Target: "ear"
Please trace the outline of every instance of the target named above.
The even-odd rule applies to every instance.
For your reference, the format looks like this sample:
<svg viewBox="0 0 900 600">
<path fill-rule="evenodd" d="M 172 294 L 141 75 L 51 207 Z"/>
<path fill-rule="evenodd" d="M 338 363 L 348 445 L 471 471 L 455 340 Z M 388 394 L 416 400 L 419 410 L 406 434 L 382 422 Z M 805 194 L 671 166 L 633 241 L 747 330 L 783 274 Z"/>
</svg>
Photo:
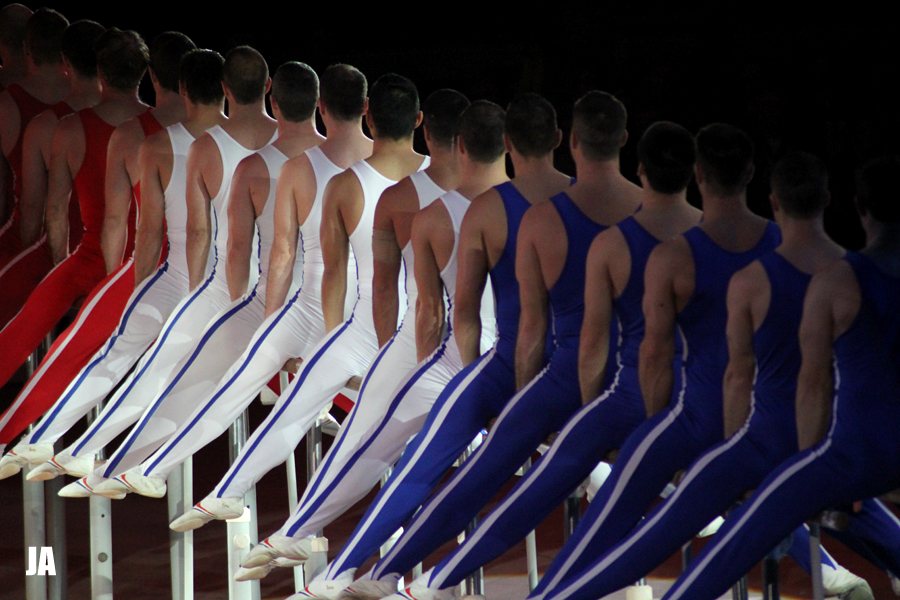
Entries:
<svg viewBox="0 0 900 600">
<path fill-rule="evenodd" d="M 462 138 L 461 136 L 457 136 L 457 148 L 459 152 L 461 155 L 465 155 L 466 153 Z"/>
<path fill-rule="evenodd" d="M 507 153 L 511 154 L 513 150 L 513 147 L 511 141 L 510 141 L 508 136 L 505 132 L 503 136 L 504 141 L 504 145 Z"/>
<path fill-rule="evenodd" d="M 557 129 L 556 134 L 556 140 L 553 146 L 553 150 L 555 150 L 561 145 L 563 137 L 563 133 L 561 129 Z"/>
<path fill-rule="evenodd" d="M 270 97 L 270 101 L 273 115 L 276 119 L 277 120 L 280 114 L 280 109 L 276 100 L 274 97 Z"/>
<path fill-rule="evenodd" d="M 705 184 L 705 176 L 702 170 L 699 165 L 695 163 L 694 170 L 695 177 L 697 185 Z"/>
<path fill-rule="evenodd" d="M 148 67 L 148 72 L 152 83 L 154 84 L 158 84 L 158 79 L 153 68 L 152 67 Z"/>
<path fill-rule="evenodd" d="M 645 179 L 646 175 L 645 169 L 643 163 L 639 162 L 637 169 L 637 175 L 642 182 Z"/>
<path fill-rule="evenodd" d="M 752 179 L 755 173 L 755 164 L 751 163 L 745 176 L 744 185 L 745 188 L 748 185 Z"/>
<path fill-rule="evenodd" d="M 267 80 L 264 95 L 269 93 L 271 89 L 272 81 L 271 77 L 267 78 Z"/>
<path fill-rule="evenodd" d="M 417 118 L 415 128 L 417 128 L 422 124 L 424 116 L 422 111 L 418 111 Z"/>
<path fill-rule="evenodd" d="M 628 138 L 628 130 L 624 131 L 620 142 L 620 148 L 625 146 L 627 142 Z"/>
<path fill-rule="evenodd" d="M 774 192 L 772 192 L 769 197 L 772 210 L 774 214 L 778 214 L 782 211 L 779 200 Z"/>
<path fill-rule="evenodd" d="M 578 148 L 579 143 L 578 134 L 573 128 L 570 133 L 570 137 L 569 144 L 571 150 L 573 151 Z"/>
</svg>

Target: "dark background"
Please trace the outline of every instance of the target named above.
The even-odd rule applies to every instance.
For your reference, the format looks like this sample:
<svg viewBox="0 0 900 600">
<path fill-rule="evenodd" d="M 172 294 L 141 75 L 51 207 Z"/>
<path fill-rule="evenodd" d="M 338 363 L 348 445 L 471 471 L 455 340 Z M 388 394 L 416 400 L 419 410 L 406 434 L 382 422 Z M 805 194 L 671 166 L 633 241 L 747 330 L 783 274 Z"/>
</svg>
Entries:
<svg viewBox="0 0 900 600">
<path fill-rule="evenodd" d="M 745 129 L 757 143 L 757 173 L 748 196 L 753 209 L 768 214 L 768 174 L 773 161 L 787 150 L 806 150 L 821 156 L 830 169 L 834 202 L 826 217 L 830 233 L 846 246 L 857 249 L 863 242 L 852 205 L 854 169 L 867 159 L 895 150 L 899 119 L 894 109 L 898 46 L 893 20 L 858 3 L 843 3 L 830 12 L 804 7 L 735 3 L 716 9 L 667 5 L 663 7 L 631 2 L 611 7 L 607 1 L 585 9 L 546 3 L 531 12 L 518 5 L 464 7 L 447 3 L 422 3 L 410 8 L 395 4 L 372 4 L 360 9 L 341 3 L 244 3 L 242 9 L 226 12 L 223 5 L 167 2 L 151 4 L 122 3 L 110 8 L 79 1 L 55 4 L 69 19 L 92 18 L 105 25 L 139 30 L 148 41 L 167 28 L 183 31 L 199 45 L 224 53 L 237 44 L 251 44 L 265 55 L 273 72 L 285 60 L 301 60 L 319 71 L 338 61 L 358 66 L 371 81 L 390 70 L 409 77 L 418 85 L 422 97 L 443 86 L 458 89 L 473 99 L 485 98 L 504 105 L 520 90 L 543 94 L 557 107 L 561 127 L 567 131 L 573 102 L 591 88 L 611 92 L 623 100 L 629 111 L 630 140 L 622 155 L 622 172 L 634 179 L 636 142 L 649 124 L 662 119 L 678 122 L 693 131 L 712 121 L 726 121 Z M 559 149 L 557 166 L 571 174 L 575 170 L 567 149 Z M 152 90 L 146 80 L 144 98 L 152 101 Z"/>
</svg>

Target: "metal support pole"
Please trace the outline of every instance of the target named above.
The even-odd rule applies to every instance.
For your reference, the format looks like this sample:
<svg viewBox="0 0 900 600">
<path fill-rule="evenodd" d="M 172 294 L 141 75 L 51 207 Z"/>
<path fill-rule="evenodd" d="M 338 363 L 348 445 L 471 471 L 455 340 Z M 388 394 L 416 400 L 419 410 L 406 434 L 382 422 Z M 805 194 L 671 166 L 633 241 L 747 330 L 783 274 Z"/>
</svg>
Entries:
<svg viewBox="0 0 900 600">
<path fill-rule="evenodd" d="M 92 600 L 112 600 L 112 593 L 113 589 L 111 512 L 111 500 L 98 495 L 89 496 L 90 523 L 91 577 Z M 93 409 L 88 418 L 88 425 L 98 418 L 103 408 L 102 403 Z M 95 456 L 95 460 L 105 460 L 105 450 L 101 448 Z"/>
<path fill-rule="evenodd" d="M 733 600 L 748 600 L 749 593 L 748 590 L 747 577 L 745 575 L 732 586 L 732 596 Z"/>
<path fill-rule="evenodd" d="M 23 469 L 22 473 L 23 489 L 24 548 L 24 563 L 27 569 L 30 561 L 29 553 L 34 552 L 38 557 L 42 547 L 46 546 L 44 483 L 27 481 L 27 469 Z M 33 575 L 25 576 L 25 600 L 47 600 L 47 577 Z"/>
<path fill-rule="evenodd" d="M 307 485 L 311 481 L 322 460 L 322 425 L 324 421 L 324 414 L 317 418 L 313 427 L 306 435 L 307 461 Z M 305 581 L 310 582 L 327 567 L 327 542 L 323 539 L 321 543 L 314 543 L 313 551 L 303 565 L 303 570 Z M 322 538 L 324 532 L 320 530 L 316 532 L 316 538 Z"/>
<path fill-rule="evenodd" d="M 171 586 L 173 600 L 193 600 L 193 530 L 181 533 L 170 530 L 169 534 L 170 544 Z M 168 489 L 167 498 L 170 521 L 182 514 L 193 505 L 192 496 L 192 460 L 190 456 L 184 463 L 170 473 L 167 483 Z"/>
<path fill-rule="evenodd" d="M 65 513 L 63 499 L 57 494 L 63 486 L 63 478 L 59 477 L 44 482 L 46 518 L 46 537 L 47 545 L 53 549 L 56 572 L 56 576 L 48 578 L 48 595 L 51 600 L 66 600 L 68 588 L 67 581 L 67 553 Z"/>
<path fill-rule="evenodd" d="M 242 516 L 235 519 L 230 519 L 226 521 L 228 562 L 229 594 L 229 600 L 260 600 L 260 588 L 258 580 L 240 582 L 236 582 L 234 578 L 252 543 L 256 541 L 257 535 L 255 517 L 255 490 L 251 490 L 244 497 L 245 508 Z M 248 437 L 249 429 L 249 418 L 246 410 L 235 421 L 229 429 L 230 453 L 230 463 L 234 462 L 237 458 Z"/>
<path fill-rule="evenodd" d="M 466 577 L 463 583 L 462 595 L 484 595 L 484 587 L 483 568 L 479 567 L 477 570 Z M 466 527 L 463 539 L 467 538 L 474 531 L 477 526 L 477 518 L 474 518 Z M 474 448 L 471 444 L 465 451 L 463 457 L 465 461 L 474 452 Z"/>
<path fill-rule="evenodd" d="M 763 600 L 780 600 L 779 579 L 779 572 L 778 559 L 770 554 L 765 557 L 762 564 L 763 584 Z"/>
<path fill-rule="evenodd" d="M 822 574 L 820 544 L 820 524 L 815 522 L 809 522 L 811 568 L 811 572 L 813 595 L 813 600 L 824 600 L 824 588 L 822 578 Z"/>
<path fill-rule="evenodd" d="M 567 498 L 564 504 L 564 540 L 567 541 L 573 533 L 580 519 L 580 512 L 581 508 L 580 503 L 580 498 L 573 494 Z"/>
</svg>

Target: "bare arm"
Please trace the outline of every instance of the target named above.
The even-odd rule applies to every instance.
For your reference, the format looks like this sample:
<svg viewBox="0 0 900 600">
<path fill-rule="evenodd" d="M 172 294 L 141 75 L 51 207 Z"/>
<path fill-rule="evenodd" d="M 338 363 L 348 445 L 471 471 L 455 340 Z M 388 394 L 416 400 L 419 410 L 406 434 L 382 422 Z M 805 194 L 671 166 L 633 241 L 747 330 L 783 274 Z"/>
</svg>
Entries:
<svg viewBox="0 0 900 600">
<path fill-rule="evenodd" d="M 481 325 L 481 302 L 490 267 L 489 257 L 484 237 L 485 223 L 481 203 L 477 197 L 463 218 L 459 235 L 457 284 L 453 319 L 453 331 L 460 353 L 463 365 L 468 365 L 480 356 Z"/>
<path fill-rule="evenodd" d="M 743 426 L 749 416 L 756 363 L 753 345 L 753 338 L 755 330 L 752 308 L 752 299 L 759 291 L 760 279 L 759 274 L 748 268 L 736 274 L 729 284 L 727 296 L 728 319 L 726 329 L 729 357 L 723 381 L 724 438 L 729 438 Z M 761 269 L 757 263 L 756 268 Z"/>
<path fill-rule="evenodd" d="M 211 215 L 211 206 L 212 196 L 209 189 L 209 182 L 205 172 L 209 170 L 210 154 L 213 150 L 218 161 L 218 150 L 214 142 L 208 135 L 204 135 L 192 144 L 188 152 L 187 161 L 187 185 L 186 189 L 187 211 L 187 226 L 186 249 L 190 291 L 196 289 L 205 279 L 206 269 L 212 238 Z"/>
<path fill-rule="evenodd" d="M 57 119 L 51 111 L 46 111 L 28 123 L 23 142 L 23 175 L 22 196 L 19 200 L 20 228 L 20 237 L 23 247 L 29 247 L 40 238 L 43 229 L 45 206 L 48 189 L 48 173 L 52 148 L 52 141 Z"/>
<path fill-rule="evenodd" d="M 75 171 L 72 164 L 74 130 L 81 125 L 79 120 L 76 124 L 71 118 L 64 118 L 57 127 L 52 144 L 50 167 L 48 175 L 48 192 L 46 212 L 46 220 L 48 240 L 54 264 L 62 262 L 68 256 L 68 207 Z"/>
<path fill-rule="evenodd" d="M 443 297 L 443 286 L 440 276 L 440 271 L 431 241 L 434 230 L 431 214 L 419 213 L 413 221 L 411 238 L 415 255 L 415 278 L 418 291 L 416 306 L 416 337 L 417 361 L 421 361 L 429 356 L 439 345 L 442 338 L 445 319 Z"/>
<path fill-rule="evenodd" d="M 228 207 L 228 217 L 229 229 L 226 265 L 226 278 L 232 302 L 247 293 L 249 284 L 253 240 L 255 228 L 255 220 L 257 216 L 253 200 L 253 180 L 258 177 L 253 173 L 254 168 L 252 161 L 263 161 L 259 155 L 252 155 L 239 163 L 234 175 Z"/>
<path fill-rule="evenodd" d="M 673 260 L 671 260 L 669 244 L 663 244 L 655 249 L 649 258 L 645 272 L 645 293 L 643 301 L 643 309 L 645 320 L 645 335 L 640 347 L 639 356 L 639 380 L 648 418 L 662 410 L 669 403 L 673 387 L 673 365 L 675 341 L 675 320 L 677 312 L 673 276 Z"/>
<path fill-rule="evenodd" d="M 105 209 L 101 240 L 101 245 L 107 273 L 111 273 L 120 266 L 124 258 L 124 253 L 127 240 L 128 214 L 134 198 L 132 177 L 129 173 L 127 162 L 129 156 L 139 151 L 139 144 L 135 144 L 125 131 L 124 127 L 120 127 L 113 133 L 108 147 L 105 186 Z"/>
<path fill-rule="evenodd" d="M 163 157 L 158 148 L 168 141 L 168 134 L 164 134 L 166 139 L 155 137 L 141 145 L 139 155 L 141 190 L 141 216 L 137 226 L 134 261 L 136 287 L 156 270 L 161 253 L 164 234 L 165 205 L 164 190 L 168 183 L 162 171 L 160 163 Z"/>
<path fill-rule="evenodd" d="M 519 284 L 521 310 L 515 356 L 516 388 L 521 389 L 537 375 L 543 365 L 548 325 L 548 315 L 549 299 L 548 288 L 544 278 L 540 257 L 534 242 L 534 231 L 541 225 L 534 219 L 534 209 L 529 209 L 522 222 L 517 243 L 516 276 Z"/>
<path fill-rule="evenodd" d="M 799 335 L 802 361 L 798 379 L 796 403 L 796 414 L 799 450 L 812 447 L 824 439 L 832 418 L 832 403 L 834 392 L 833 357 L 833 342 L 846 328 L 859 310 L 860 295 L 858 282 L 846 262 L 841 261 L 833 267 L 814 276 L 806 294 Z"/>
<path fill-rule="evenodd" d="M 613 313 L 614 287 L 608 265 L 609 249 L 604 243 L 605 239 L 602 234 L 593 241 L 587 257 L 585 293 L 585 310 L 580 339 L 578 364 L 582 401 L 585 405 L 597 398 L 600 393 L 605 374 L 609 351 L 610 326 Z"/>
<path fill-rule="evenodd" d="M 392 217 L 397 203 L 396 197 L 403 192 L 397 191 L 405 185 L 401 183 L 386 189 L 376 205 L 372 246 L 374 261 L 373 292 L 373 316 L 379 347 L 383 346 L 396 331 L 399 311 L 399 298 L 398 283 L 402 259 L 401 250 Z"/>
<path fill-rule="evenodd" d="M 275 209 L 275 230 L 272 250 L 270 254 L 266 294 L 266 318 L 284 306 L 293 278 L 293 267 L 298 249 L 298 229 L 299 225 L 292 173 L 289 168 L 283 167 L 276 186 Z"/>
<path fill-rule="evenodd" d="M 347 289 L 347 269 L 349 257 L 349 235 L 346 229 L 342 205 L 349 197 L 361 195 L 361 188 L 353 172 L 346 172 L 332 179 L 326 188 L 323 199 L 323 211 L 320 232 L 320 241 L 322 249 L 324 268 L 322 283 L 322 306 L 326 332 L 330 331 L 342 323 L 344 315 L 344 305 Z"/>
</svg>

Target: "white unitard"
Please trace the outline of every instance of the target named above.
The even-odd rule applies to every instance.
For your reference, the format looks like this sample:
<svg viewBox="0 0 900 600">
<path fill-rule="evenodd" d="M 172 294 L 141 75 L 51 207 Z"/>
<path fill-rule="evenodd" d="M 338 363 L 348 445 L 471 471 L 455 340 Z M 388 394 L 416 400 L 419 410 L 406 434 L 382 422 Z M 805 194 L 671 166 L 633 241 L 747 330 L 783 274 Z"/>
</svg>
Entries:
<svg viewBox="0 0 900 600">
<path fill-rule="evenodd" d="M 359 181 L 363 194 L 363 210 L 357 225 L 348 238 L 355 255 L 357 278 L 357 302 L 350 317 L 321 340 L 305 359 L 297 376 L 279 399 L 269 416 L 253 434 L 235 462 L 213 493 L 218 497 L 241 497 L 270 469 L 284 461 L 319 415 L 351 377 L 363 375 L 376 355 L 377 345 L 372 310 L 372 285 L 374 266 L 372 251 L 372 239 L 375 208 L 383 190 L 397 182 L 382 175 L 364 160 L 349 167 Z M 427 158 L 420 168 L 427 167 Z"/>
<path fill-rule="evenodd" d="M 317 146 L 305 152 L 315 176 L 316 195 L 308 216 L 299 229 L 299 240 L 294 267 L 292 287 L 297 289 L 281 309 L 268 317 L 259 328 L 244 353 L 232 366 L 206 400 L 200 404 L 172 437 L 142 465 L 142 474 L 165 478 L 173 468 L 224 432 L 273 376 L 278 373 L 288 358 L 306 357 L 307 351 L 324 336 L 324 323 L 321 304 L 321 284 L 324 267 L 319 240 L 322 208 L 322 197 L 328 181 L 343 170 L 328 159 Z"/>
</svg>

